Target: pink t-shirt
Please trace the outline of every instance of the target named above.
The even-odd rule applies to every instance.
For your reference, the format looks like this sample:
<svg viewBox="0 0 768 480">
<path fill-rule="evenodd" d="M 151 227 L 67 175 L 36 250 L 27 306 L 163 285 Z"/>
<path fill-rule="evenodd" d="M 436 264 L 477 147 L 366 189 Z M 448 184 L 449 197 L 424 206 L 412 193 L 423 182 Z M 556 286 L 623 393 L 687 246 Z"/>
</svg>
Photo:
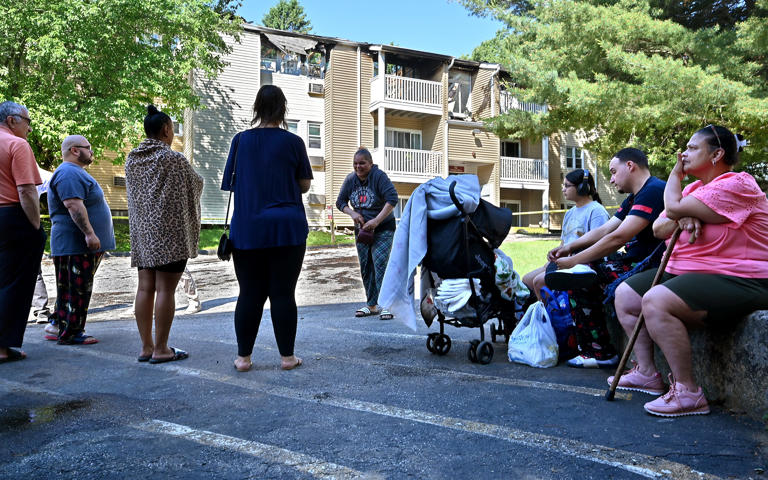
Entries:
<svg viewBox="0 0 768 480">
<path fill-rule="evenodd" d="M 703 224 L 701 234 L 693 244 L 688 243 L 690 233 L 682 232 L 670 258 L 666 271 L 677 275 L 694 272 L 730 275 L 745 278 L 768 278 L 768 200 L 752 176 L 746 173 L 729 172 L 721 175 L 705 185 L 699 180 L 687 186 L 682 193 L 683 197 L 690 195 L 696 198 L 717 213 L 731 221 L 723 224 Z"/>
</svg>

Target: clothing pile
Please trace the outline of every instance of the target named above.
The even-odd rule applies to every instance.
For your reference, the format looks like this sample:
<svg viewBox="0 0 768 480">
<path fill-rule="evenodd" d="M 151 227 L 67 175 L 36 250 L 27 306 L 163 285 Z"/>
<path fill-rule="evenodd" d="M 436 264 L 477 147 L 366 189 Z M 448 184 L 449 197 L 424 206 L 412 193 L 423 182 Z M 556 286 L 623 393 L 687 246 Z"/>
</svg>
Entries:
<svg viewBox="0 0 768 480">
<path fill-rule="evenodd" d="M 437 295 L 434 302 L 441 311 L 447 311 L 455 315 L 460 309 L 466 305 L 471 296 L 470 280 L 465 278 L 460 279 L 446 279 L 441 282 L 437 289 Z M 474 290 L 479 296 L 481 287 L 479 279 L 470 279 L 474 284 Z"/>
</svg>

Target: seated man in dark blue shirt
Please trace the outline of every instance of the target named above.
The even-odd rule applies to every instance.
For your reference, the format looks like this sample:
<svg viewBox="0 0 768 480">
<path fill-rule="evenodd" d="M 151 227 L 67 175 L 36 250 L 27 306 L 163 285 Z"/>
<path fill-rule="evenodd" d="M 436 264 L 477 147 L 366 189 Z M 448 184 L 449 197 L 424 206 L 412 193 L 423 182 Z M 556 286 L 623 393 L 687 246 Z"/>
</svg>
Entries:
<svg viewBox="0 0 768 480">
<path fill-rule="evenodd" d="M 581 354 L 567 362 L 569 366 L 582 368 L 613 367 L 618 363 L 617 353 L 610 340 L 602 307 L 603 291 L 608 284 L 653 253 L 661 241 L 653 236 L 652 225 L 664 208 L 663 194 L 666 183 L 650 174 L 647 157 L 642 151 L 634 148 L 625 148 L 615 154 L 610 163 L 611 183 L 615 185 L 620 193 L 629 193 L 618 211 L 607 223 L 572 242 L 554 249 L 548 253 L 548 259 L 556 265 L 558 270 L 554 277 L 562 282 L 569 278 L 558 271 L 587 264 L 595 271 L 597 280 L 590 288 L 572 290 L 572 297 L 575 301 L 574 318 Z M 571 289 L 556 285 L 550 285 L 556 289 Z M 623 246 L 624 252 L 618 252 Z"/>
</svg>

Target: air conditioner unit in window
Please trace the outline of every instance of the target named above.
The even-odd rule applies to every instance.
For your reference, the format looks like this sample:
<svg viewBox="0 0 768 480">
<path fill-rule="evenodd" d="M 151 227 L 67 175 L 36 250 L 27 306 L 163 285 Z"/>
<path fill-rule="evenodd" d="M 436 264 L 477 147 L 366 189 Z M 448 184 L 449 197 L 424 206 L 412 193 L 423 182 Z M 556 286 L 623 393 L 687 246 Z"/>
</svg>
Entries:
<svg viewBox="0 0 768 480">
<path fill-rule="evenodd" d="M 308 93 L 311 94 L 318 94 L 320 95 L 324 93 L 324 87 L 323 83 L 315 82 L 309 82 L 308 87 Z"/>
</svg>

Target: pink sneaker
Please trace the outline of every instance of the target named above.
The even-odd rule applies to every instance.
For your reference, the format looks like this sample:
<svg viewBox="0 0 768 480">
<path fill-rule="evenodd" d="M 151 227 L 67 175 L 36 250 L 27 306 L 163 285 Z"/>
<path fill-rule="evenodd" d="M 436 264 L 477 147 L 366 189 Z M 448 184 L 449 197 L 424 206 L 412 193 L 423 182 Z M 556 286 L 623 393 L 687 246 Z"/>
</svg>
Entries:
<svg viewBox="0 0 768 480">
<path fill-rule="evenodd" d="M 644 409 L 649 413 L 654 415 L 666 417 L 675 417 L 687 415 L 706 414 L 710 413 L 707 401 L 700 386 L 696 392 L 691 391 L 681 383 L 675 382 L 670 373 L 670 389 L 666 394 L 644 405 Z"/>
<path fill-rule="evenodd" d="M 617 385 L 617 389 L 626 390 L 637 391 L 654 395 L 662 395 L 665 391 L 665 386 L 658 371 L 651 376 L 647 376 L 639 372 L 637 363 L 633 361 L 634 367 L 630 370 L 622 374 Z M 615 376 L 610 376 L 606 381 L 611 386 Z"/>
</svg>

